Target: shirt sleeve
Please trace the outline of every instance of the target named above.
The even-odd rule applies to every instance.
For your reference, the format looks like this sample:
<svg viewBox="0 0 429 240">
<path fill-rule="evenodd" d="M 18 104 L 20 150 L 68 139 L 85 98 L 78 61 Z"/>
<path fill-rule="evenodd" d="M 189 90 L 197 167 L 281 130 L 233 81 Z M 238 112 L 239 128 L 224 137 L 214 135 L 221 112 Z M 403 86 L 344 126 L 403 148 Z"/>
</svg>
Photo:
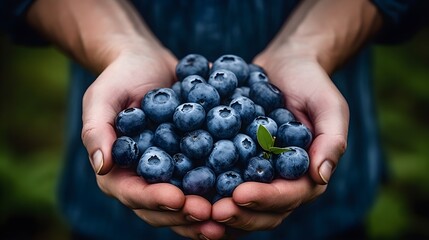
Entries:
<svg viewBox="0 0 429 240">
<path fill-rule="evenodd" d="M 18 44 L 33 45 L 46 45 L 48 42 L 39 34 L 32 28 L 29 25 L 26 20 L 26 14 L 28 10 L 32 4 L 35 0 L 0 0 L 0 31 L 8 36 L 13 42 Z"/>
<path fill-rule="evenodd" d="M 429 1 L 425 0 L 372 0 L 372 2 L 377 8 L 382 15 L 384 23 L 382 28 L 376 37 L 376 42 L 382 44 L 393 44 L 402 42 L 412 37 L 423 25 L 427 24 L 426 15 L 429 8 Z"/>
</svg>

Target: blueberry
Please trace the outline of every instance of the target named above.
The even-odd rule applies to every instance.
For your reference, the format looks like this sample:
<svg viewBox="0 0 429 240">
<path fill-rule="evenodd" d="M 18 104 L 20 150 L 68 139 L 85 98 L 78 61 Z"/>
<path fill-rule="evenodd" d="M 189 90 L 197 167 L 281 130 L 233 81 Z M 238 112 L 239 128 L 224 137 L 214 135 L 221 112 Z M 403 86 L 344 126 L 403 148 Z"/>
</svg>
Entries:
<svg viewBox="0 0 429 240">
<path fill-rule="evenodd" d="M 174 169 L 173 176 L 176 178 L 182 179 L 185 174 L 192 169 L 193 169 L 193 163 L 187 156 L 182 153 L 177 153 L 173 155 L 174 165 Z"/>
<path fill-rule="evenodd" d="M 177 81 L 172 85 L 171 89 L 175 92 L 179 99 L 180 102 L 182 98 L 182 88 L 181 84 L 183 84 L 179 81 Z"/>
<path fill-rule="evenodd" d="M 212 151 L 209 156 L 207 160 L 207 165 L 217 174 L 224 172 L 231 169 L 235 165 L 238 160 L 239 155 L 237 150 L 233 142 L 229 140 L 220 140 L 215 143 Z"/>
<path fill-rule="evenodd" d="M 249 73 L 256 72 L 260 72 L 265 74 L 266 76 L 266 71 L 260 66 L 256 64 L 251 63 L 249 64 L 248 65 L 249 69 Z"/>
<path fill-rule="evenodd" d="M 267 129 L 270 133 L 272 136 L 276 136 L 277 132 L 277 127 L 278 129 L 276 122 L 270 118 L 265 116 L 258 116 L 249 124 L 246 130 L 247 135 L 251 137 L 255 142 L 258 142 L 257 137 L 257 132 L 259 125 L 262 125 L 267 128 Z"/>
<path fill-rule="evenodd" d="M 216 179 L 215 173 L 209 168 L 204 166 L 200 166 L 191 170 L 184 176 L 182 184 L 183 190 L 185 194 L 192 195 L 196 195 L 205 196 L 209 193 L 214 190 L 215 183 Z"/>
<path fill-rule="evenodd" d="M 209 71 L 209 63 L 207 59 L 203 56 L 198 54 L 189 54 L 180 60 L 176 66 L 176 74 L 177 78 L 181 81 L 182 80 L 186 77 L 190 75 L 198 75 L 206 79 L 208 77 Z"/>
<path fill-rule="evenodd" d="M 234 137 L 233 142 L 238 152 L 239 158 L 239 163 L 244 166 L 247 165 L 247 164 L 250 159 L 251 158 L 255 156 L 256 154 L 257 149 L 256 144 L 253 139 L 250 136 L 240 133 Z"/>
<path fill-rule="evenodd" d="M 255 106 L 254 102 L 250 99 L 246 97 L 242 96 L 234 99 L 231 101 L 229 106 L 238 112 L 241 118 L 241 121 L 243 125 L 247 125 L 253 121 L 256 116 L 255 107 Z"/>
<path fill-rule="evenodd" d="M 233 192 L 237 186 L 244 182 L 240 174 L 236 172 L 232 171 L 228 171 L 223 173 L 222 173 L 217 177 L 216 182 L 216 190 L 219 195 L 226 197 L 231 197 Z"/>
<path fill-rule="evenodd" d="M 141 154 L 148 148 L 153 146 L 154 145 L 153 141 L 154 133 L 150 130 L 144 130 L 138 135 L 133 138 L 135 142 L 136 142 L 139 149 L 140 154 Z"/>
<path fill-rule="evenodd" d="M 295 121 L 295 118 L 293 114 L 288 110 L 284 108 L 278 108 L 274 110 L 267 116 L 273 119 L 277 124 L 279 126 L 287 122 L 294 121 Z"/>
<path fill-rule="evenodd" d="M 269 160 L 265 159 L 266 158 L 256 156 L 250 159 L 248 164 L 247 166 L 244 170 L 243 177 L 245 181 L 252 181 L 259 182 L 268 183 L 272 182 L 273 178 L 274 178 L 275 172 L 273 167 Z"/>
<path fill-rule="evenodd" d="M 249 75 L 249 69 L 248 65 L 241 57 L 234 55 L 223 55 L 213 62 L 213 66 L 212 67 L 211 72 L 213 72 L 220 69 L 224 69 L 229 70 L 235 74 L 237 78 L 239 87 L 240 86 L 242 86 L 246 84 L 247 79 Z"/>
<path fill-rule="evenodd" d="M 207 129 L 215 139 L 229 139 L 235 136 L 239 131 L 241 127 L 241 121 L 240 116 L 233 108 L 221 105 L 216 107 L 215 107 L 209 111 L 206 118 L 207 124 L 206 123 Z"/>
<path fill-rule="evenodd" d="M 137 173 L 145 179 L 149 183 L 169 182 L 172 176 L 174 169 L 174 165 L 172 157 L 167 153 L 161 149 L 157 147 L 149 147 L 143 154 L 139 161 L 137 169 Z"/>
<path fill-rule="evenodd" d="M 250 89 L 251 88 L 247 87 L 243 86 L 244 87 L 239 87 L 235 89 L 233 94 L 232 94 L 230 98 L 231 100 L 235 98 L 242 97 L 240 96 L 249 97 Z"/>
<path fill-rule="evenodd" d="M 308 171 L 310 160 L 309 162 L 309 157 L 307 153 L 304 149 L 297 147 L 288 147 L 289 151 L 284 152 L 280 154 L 275 157 L 275 167 L 277 174 L 283 178 L 291 180 L 297 179 L 304 175 Z"/>
<path fill-rule="evenodd" d="M 262 106 L 255 104 L 255 116 L 265 116 L 265 111 Z"/>
<path fill-rule="evenodd" d="M 146 127 L 147 123 L 146 116 L 142 109 L 136 108 L 129 108 L 122 111 L 116 116 L 115 121 L 115 125 L 116 129 L 120 136 L 121 135 L 129 136 L 131 137 L 139 134 Z"/>
<path fill-rule="evenodd" d="M 276 146 L 283 147 L 296 146 L 305 149 L 309 147 L 312 141 L 312 134 L 309 129 L 305 125 L 300 122 L 295 121 L 291 121 L 283 124 L 280 126 L 277 132 L 276 142 Z"/>
<path fill-rule="evenodd" d="M 203 106 L 206 111 L 208 111 L 214 107 L 219 105 L 220 103 L 220 97 L 217 91 L 214 87 L 209 84 L 205 83 L 201 83 L 193 86 L 189 92 L 187 98 L 187 102 L 191 102 L 198 103 Z"/>
<path fill-rule="evenodd" d="M 175 127 L 172 123 L 161 123 L 157 128 L 154 135 L 153 140 L 154 145 L 160 148 L 161 148 L 168 153 L 172 155 L 180 151 L 180 136 L 177 132 L 176 128 Z"/>
<path fill-rule="evenodd" d="M 150 119 L 156 123 L 160 123 L 167 122 L 171 121 L 174 112 L 176 108 L 180 103 L 179 99 L 175 92 L 170 88 L 159 88 L 148 92 L 144 97 L 141 104 L 143 110 L 147 115 Z"/>
<path fill-rule="evenodd" d="M 182 190 L 183 188 L 182 183 L 182 179 L 174 178 L 174 177 L 170 179 L 169 183 L 173 185 Z"/>
<path fill-rule="evenodd" d="M 196 103 L 185 103 L 180 105 L 176 108 L 176 109 L 173 115 L 173 121 L 175 125 L 180 131 L 187 132 L 191 131 L 196 130 L 202 127 L 205 122 L 205 118 L 206 114 L 204 109 L 200 104 Z"/>
<path fill-rule="evenodd" d="M 115 164 L 121 167 L 130 167 L 137 163 L 139 159 L 139 151 L 138 147 L 136 143 L 132 138 L 125 136 L 121 136 L 115 140 L 112 146 L 112 157 Z"/>
<path fill-rule="evenodd" d="M 257 82 L 269 82 L 269 80 L 267 76 L 264 73 L 260 72 L 252 72 L 249 74 L 248 85 L 250 86 Z"/>
<path fill-rule="evenodd" d="M 250 86 L 250 91 L 249 95 L 252 100 L 257 104 L 262 106 L 267 114 L 269 114 L 273 109 L 284 107 L 284 96 L 282 92 L 274 85 L 268 82 L 256 82 Z"/>
<path fill-rule="evenodd" d="M 189 76 L 188 76 L 184 79 L 181 82 L 181 96 L 183 100 L 187 100 L 187 97 L 192 87 L 200 83 L 207 83 L 205 79 L 198 75 L 191 75 Z"/>
<path fill-rule="evenodd" d="M 230 97 L 234 92 L 234 91 L 237 87 L 238 83 L 238 81 L 234 73 L 228 70 L 223 69 L 219 69 L 211 73 L 208 80 L 208 83 L 214 87 L 218 92 L 221 98 L 222 99 L 226 99 Z"/>
<path fill-rule="evenodd" d="M 194 160 L 202 160 L 206 158 L 210 153 L 212 149 L 213 145 L 213 138 L 207 131 L 199 129 L 201 130 L 197 130 L 190 132 L 186 133 L 180 142 L 180 148 L 182 152 L 188 157 Z"/>
</svg>

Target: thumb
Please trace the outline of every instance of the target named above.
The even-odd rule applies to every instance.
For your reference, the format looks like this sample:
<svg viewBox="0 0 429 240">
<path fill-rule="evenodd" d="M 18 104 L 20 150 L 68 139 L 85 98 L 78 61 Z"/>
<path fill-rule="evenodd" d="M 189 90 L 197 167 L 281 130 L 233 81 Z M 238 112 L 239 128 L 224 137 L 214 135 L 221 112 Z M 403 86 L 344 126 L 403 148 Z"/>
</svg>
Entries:
<svg viewBox="0 0 429 240">
<path fill-rule="evenodd" d="M 114 120 L 118 111 L 111 105 L 108 103 L 114 99 L 111 95 L 108 99 L 103 93 L 107 93 L 103 89 L 97 90 L 97 86 L 91 86 L 86 92 L 83 99 L 83 108 L 82 116 L 83 126 L 81 135 L 83 143 L 87 150 L 89 155 L 89 159 L 96 174 L 104 175 L 110 171 L 113 166 L 111 151 L 113 143 L 116 139 L 116 133 L 114 127 Z"/>
<path fill-rule="evenodd" d="M 309 150 L 310 160 L 311 158 L 309 171 L 312 178 L 316 183 L 323 185 L 328 184 L 329 181 L 337 165 L 340 158 L 345 151 L 346 147 L 346 137 L 341 135 L 335 135 L 321 134 L 315 138 Z"/>
<path fill-rule="evenodd" d="M 347 140 L 349 121 L 349 112 L 348 105 L 345 100 L 340 94 L 329 101 L 328 97 L 324 98 L 326 102 L 321 102 L 322 106 L 326 106 L 326 109 L 320 108 L 318 113 L 313 120 L 314 123 L 315 137 L 309 149 L 310 165 L 309 171 L 312 178 L 316 183 L 324 185 L 328 183 L 337 165 L 340 158 L 345 152 L 347 145 Z"/>
</svg>

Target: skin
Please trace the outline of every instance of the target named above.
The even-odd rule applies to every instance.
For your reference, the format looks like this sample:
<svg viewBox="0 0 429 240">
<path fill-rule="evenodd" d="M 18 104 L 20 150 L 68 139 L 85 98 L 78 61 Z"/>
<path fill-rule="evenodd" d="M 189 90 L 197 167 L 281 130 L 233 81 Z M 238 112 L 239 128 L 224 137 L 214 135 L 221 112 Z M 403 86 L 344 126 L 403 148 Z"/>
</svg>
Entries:
<svg viewBox="0 0 429 240">
<path fill-rule="evenodd" d="M 67 54 L 99 76 L 86 91 L 83 100 L 83 119 L 82 140 L 88 152 L 90 161 L 96 174 L 96 180 L 101 190 L 129 207 L 142 219 L 153 226 L 167 226 L 180 235 L 194 239 L 205 238 L 211 239 L 232 238 L 248 231 L 272 229 L 282 222 L 295 208 L 316 198 L 325 191 L 331 174 L 346 148 L 349 117 L 348 106 L 344 98 L 332 82 L 329 75 L 350 57 L 379 29 L 381 22 L 379 14 L 371 3 L 365 0 L 306 0 L 301 3 L 269 46 L 254 59 L 255 63 L 265 68 L 270 78 L 285 94 L 287 108 L 314 132 L 314 140 L 309 150 L 311 161 L 309 175 L 296 181 L 276 180 L 270 184 L 248 182 L 241 185 L 234 191 L 232 198 L 222 199 L 212 206 L 207 200 L 197 196 L 186 196 L 177 188 L 169 184 L 148 184 L 133 171 L 114 167 L 111 156 L 111 147 L 116 137 L 113 126 L 116 114 L 127 107 L 138 107 L 144 94 L 155 87 L 170 87 L 175 80 L 174 69 L 178 61 L 153 35 L 132 7 L 127 1 L 111 0 L 37 0 L 28 13 L 28 22 Z M 321 167 L 326 159 L 329 167 Z"/>
</svg>

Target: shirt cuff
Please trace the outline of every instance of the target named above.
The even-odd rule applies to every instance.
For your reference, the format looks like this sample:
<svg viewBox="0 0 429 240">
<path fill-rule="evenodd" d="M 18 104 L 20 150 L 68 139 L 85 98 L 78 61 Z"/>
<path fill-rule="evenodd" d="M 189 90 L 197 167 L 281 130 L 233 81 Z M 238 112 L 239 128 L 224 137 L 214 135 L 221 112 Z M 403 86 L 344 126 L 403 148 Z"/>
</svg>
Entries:
<svg viewBox="0 0 429 240">
<path fill-rule="evenodd" d="M 0 0 L 0 27 L 1 31 L 7 35 L 14 43 L 28 45 L 46 45 L 48 42 L 38 33 L 30 26 L 26 20 L 26 14 L 28 10 L 34 2 L 36 0 Z"/>
<path fill-rule="evenodd" d="M 375 41 L 382 44 L 399 43 L 409 39 L 425 24 L 425 10 L 428 10 L 429 5 L 427 0 L 372 0 L 373 3 L 379 11 L 383 18 L 383 26 L 377 35 Z"/>
</svg>

